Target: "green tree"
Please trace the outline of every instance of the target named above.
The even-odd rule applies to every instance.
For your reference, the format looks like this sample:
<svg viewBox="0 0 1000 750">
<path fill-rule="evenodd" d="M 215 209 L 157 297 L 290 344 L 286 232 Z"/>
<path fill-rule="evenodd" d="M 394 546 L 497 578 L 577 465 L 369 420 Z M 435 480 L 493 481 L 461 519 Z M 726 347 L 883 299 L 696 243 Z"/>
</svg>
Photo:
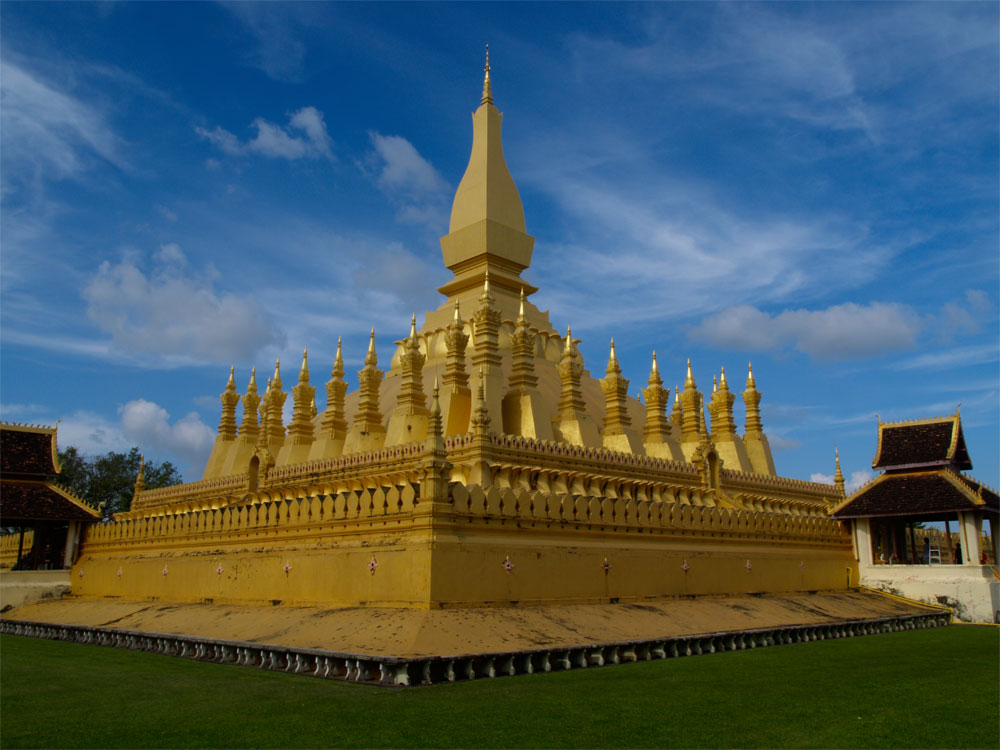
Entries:
<svg viewBox="0 0 1000 750">
<path fill-rule="evenodd" d="M 70 446 L 58 453 L 62 471 L 57 477 L 58 482 L 77 496 L 96 508 L 104 502 L 103 514 L 105 519 L 110 519 L 113 514 L 128 511 L 131 506 L 136 478 L 139 471 L 141 456 L 138 448 L 134 447 L 127 453 L 109 452 L 103 455 L 90 457 L 80 453 L 76 447 Z M 148 461 L 143 466 L 144 479 L 147 490 L 181 483 L 182 477 L 171 462 Z"/>
</svg>

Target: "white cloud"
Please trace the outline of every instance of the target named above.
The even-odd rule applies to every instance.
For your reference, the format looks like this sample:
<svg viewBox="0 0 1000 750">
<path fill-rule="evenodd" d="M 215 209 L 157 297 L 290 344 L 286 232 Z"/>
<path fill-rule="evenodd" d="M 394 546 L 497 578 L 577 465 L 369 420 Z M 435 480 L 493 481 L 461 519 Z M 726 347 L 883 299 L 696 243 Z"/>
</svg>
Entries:
<svg viewBox="0 0 1000 750">
<path fill-rule="evenodd" d="M 177 243 L 168 243 L 161 246 L 154 256 L 156 260 L 166 265 L 170 265 L 181 266 L 186 265 L 186 259 L 180 247 Z"/>
<path fill-rule="evenodd" d="M 168 412 L 157 404 L 143 399 L 139 399 L 128 402 L 119 408 L 122 432 L 127 439 L 152 454 L 175 456 L 185 465 L 198 466 L 206 461 L 215 437 L 215 432 L 201 420 L 196 412 L 192 412 L 171 424 Z"/>
<path fill-rule="evenodd" d="M 839 360 L 876 355 L 913 347 L 921 327 L 920 317 L 907 305 L 876 302 L 869 305 L 846 303 L 819 310 L 787 310 L 773 316 L 747 305 L 732 307 L 707 317 L 689 335 L 694 340 L 704 341 L 720 348 L 730 348 L 748 351 L 771 350 L 792 347 L 816 359 Z"/>
<path fill-rule="evenodd" d="M 849 479 L 845 482 L 845 488 L 847 493 L 852 493 L 871 480 L 875 477 L 874 471 L 867 469 L 851 472 Z"/>
<path fill-rule="evenodd" d="M 372 131 L 369 136 L 380 162 L 380 171 L 377 178 L 378 184 L 383 188 L 420 194 L 444 192 L 447 188 L 447 184 L 434 167 L 420 155 L 416 148 L 406 139 L 397 135 L 384 135 Z"/>
<path fill-rule="evenodd" d="M 194 275 L 186 271 L 181 250 L 175 245 L 164 245 L 157 254 L 158 266 L 149 276 L 130 258 L 114 264 L 105 261 L 83 290 L 89 318 L 112 337 L 115 347 L 131 355 L 147 354 L 188 358 L 196 361 L 227 362 L 247 359 L 261 348 L 283 344 L 284 338 L 262 306 L 254 298 L 241 298 L 229 293 L 216 293 L 210 274 Z"/>
<path fill-rule="evenodd" d="M 4 193 L 20 182 L 27 183 L 40 176 L 59 179 L 77 176 L 96 160 L 105 161 L 121 168 L 127 166 L 122 154 L 122 142 L 106 121 L 104 115 L 92 106 L 57 88 L 9 59 L 4 59 L 0 88 L 2 103 L 0 110 L 0 126 L 3 132 Z"/>
<path fill-rule="evenodd" d="M 218 126 L 212 130 L 196 127 L 196 132 L 224 152 L 233 155 L 254 153 L 269 157 L 293 160 L 305 158 L 333 158 L 332 142 L 327 132 L 322 113 L 314 107 L 307 106 L 289 115 L 289 123 L 284 127 L 257 117 L 252 124 L 257 132 L 254 138 L 242 143 L 236 135 Z"/>
<path fill-rule="evenodd" d="M 849 479 L 845 479 L 845 492 L 849 495 L 866 483 L 875 477 L 874 473 L 869 469 L 852 472 Z M 810 477 L 810 481 L 825 484 L 834 484 L 834 478 L 833 474 L 813 473 Z"/>
<path fill-rule="evenodd" d="M 372 175 L 378 187 L 400 206 L 396 218 L 403 223 L 425 225 L 441 232 L 447 221 L 447 201 L 449 197 L 449 185 L 430 162 L 426 160 L 408 140 L 398 135 L 384 135 L 373 131 L 369 133 L 373 149 L 365 164 L 359 165 L 363 171 Z"/>
<path fill-rule="evenodd" d="M 60 421 L 58 427 L 58 441 L 60 450 L 72 445 L 85 455 L 100 455 L 111 451 L 124 452 L 136 446 L 150 458 L 160 461 L 170 460 L 189 476 L 200 476 L 214 441 L 215 433 L 194 411 L 171 423 L 168 412 L 156 403 L 137 398 L 118 407 L 119 420 L 113 420 L 92 411 L 79 409 Z"/>
<path fill-rule="evenodd" d="M 88 455 L 98 455 L 111 451 L 122 452 L 133 446 L 126 437 L 120 425 L 92 411 L 79 410 L 74 412 L 60 422 L 58 429 L 58 444 L 61 449 L 73 445 L 81 452 Z"/>
<path fill-rule="evenodd" d="M 168 222 L 175 223 L 178 218 L 176 213 L 167 207 L 159 203 L 155 208 L 160 215 Z"/>
</svg>

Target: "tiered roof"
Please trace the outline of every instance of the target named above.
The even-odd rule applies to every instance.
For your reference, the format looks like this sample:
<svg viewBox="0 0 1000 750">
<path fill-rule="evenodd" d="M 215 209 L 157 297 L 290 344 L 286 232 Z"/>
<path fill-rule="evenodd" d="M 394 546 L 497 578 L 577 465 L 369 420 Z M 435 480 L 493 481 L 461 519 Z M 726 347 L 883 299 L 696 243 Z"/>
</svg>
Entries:
<svg viewBox="0 0 1000 750">
<path fill-rule="evenodd" d="M 937 515 L 978 510 L 1000 513 L 1000 499 L 995 491 L 960 472 L 972 468 L 962 432 L 960 415 L 957 411 L 954 415 L 890 423 L 879 422 L 878 445 L 872 466 L 885 472 L 881 476 L 861 488 L 831 511 L 831 516 L 842 519 L 868 517 Z"/>
<path fill-rule="evenodd" d="M 14 478 L 45 479 L 60 472 L 56 442 L 57 427 L 52 427 L 6 423 L 0 423 L 0 474 L 6 479 Z"/>
<path fill-rule="evenodd" d="M 961 425 L 960 413 L 948 416 L 891 423 L 879 423 L 878 446 L 872 465 L 874 469 L 892 471 L 935 466 L 950 466 L 959 471 L 972 470 L 972 464 L 967 451 Z"/>
<path fill-rule="evenodd" d="M 1000 513 L 1000 500 L 997 493 L 973 479 L 959 475 L 947 469 L 941 469 L 936 471 L 884 474 L 858 491 L 842 504 L 831 512 L 832 517 L 840 519 L 870 517 L 925 515 L 971 511 L 979 509 Z"/>
<path fill-rule="evenodd" d="M 2 488 L 2 502 L 0 506 L 0 525 L 22 525 L 34 521 L 91 521 L 100 518 L 100 513 L 50 481 L 62 470 L 57 457 L 57 427 L 0 423 L 0 484 Z"/>
</svg>

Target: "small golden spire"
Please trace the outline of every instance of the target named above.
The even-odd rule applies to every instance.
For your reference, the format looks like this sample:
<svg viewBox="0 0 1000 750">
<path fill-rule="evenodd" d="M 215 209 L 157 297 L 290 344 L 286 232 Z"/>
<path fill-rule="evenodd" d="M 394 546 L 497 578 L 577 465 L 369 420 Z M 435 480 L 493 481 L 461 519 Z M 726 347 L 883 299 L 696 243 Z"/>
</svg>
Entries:
<svg viewBox="0 0 1000 750">
<path fill-rule="evenodd" d="M 685 385 L 685 389 L 691 388 L 692 389 L 696 388 L 696 383 L 694 379 L 691 366 L 691 361 L 688 357 L 687 363 L 687 367 Z"/>
<path fill-rule="evenodd" d="M 728 386 L 725 373 L 724 365 L 721 370 L 719 382 L 719 386 L 725 390 Z"/>
<path fill-rule="evenodd" d="M 366 365 L 377 365 L 377 357 L 375 349 L 375 341 L 374 328 L 372 328 L 370 334 L 370 338 L 368 350 L 364 361 Z"/>
<path fill-rule="evenodd" d="M 680 394 L 679 387 L 675 385 L 674 391 L 675 395 L 674 402 L 675 406 L 679 406 L 681 402 L 680 399 Z"/>
<path fill-rule="evenodd" d="M 564 349 L 564 353 L 568 354 L 572 354 L 572 337 L 571 328 L 572 327 L 568 326 Z"/>
<path fill-rule="evenodd" d="M 835 466 L 834 485 L 838 488 L 842 495 L 845 493 L 845 480 L 841 470 L 839 459 L 839 449 L 835 444 Z"/>
<path fill-rule="evenodd" d="M 518 320 L 523 320 L 525 316 L 524 307 L 526 298 L 524 288 L 522 285 L 520 292 L 519 309 Z"/>
<path fill-rule="evenodd" d="M 134 485 L 134 493 L 137 494 L 145 490 L 144 469 L 144 454 L 140 454 L 140 464 L 137 476 Z"/>
<path fill-rule="evenodd" d="M 492 94 L 491 90 L 490 73 L 491 68 L 489 58 L 489 47 L 487 43 L 486 48 L 486 58 L 484 70 L 484 80 L 481 104 L 493 104 Z"/>
<path fill-rule="evenodd" d="M 331 376 L 336 376 L 338 369 L 342 375 L 343 373 L 342 344 L 340 336 L 338 340 L 333 370 L 331 372 Z"/>
<path fill-rule="evenodd" d="M 248 387 L 248 392 L 256 392 L 257 388 L 255 374 L 255 367 L 252 367 L 251 375 Z"/>
<path fill-rule="evenodd" d="M 234 366 L 231 366 L 230 371 L 229 378 L 226 385 L 226 391 L 236 391 L 236 385 L 234 375 Z"/>
<path fill-rule="evenodd" d="M 655 350 L 652 353 L 652 364 L 650 377 L 651 379 L 655 376 L 659 375 L 656 353 Z"/>
<path fill-rule="evenodd" d="M 411 341 L 416 339 L 416 333 L 415 322 L 416 320 L 415 316 L 415 312 L 411 316 L 411 325 L 409 337 Z"/>
<path fill-rule="evenodd" d="M 302 362 L 299 375 L 299 381 L 300 383 L 309 381 L 309 372 L 307 364 L 307 349 L 303 349 L 303 355 Z"/>
<path fill-rule="evenodd" d="M 752 363 L 748 361 L 748 374 L 746 384 L 746 389 L 755 389 L 755 380 L 753 374 L 752 367 Z"/>
<path fill-rule="evenodd" d="M 609 374 L 616 374 L 621 372 L 621 369 L 618 363 L 616 353 L 614 340 L 612 337 L 610 345 L 610 351 L 608 363 L 606 371 Z"/>
<path fill-rule="evenodd" d="M 713 393 L 716 393 L 718 390 L 718 380 L 717 376 L 713 375 Z"/>
<path fill-rule="evenodd" d="M 281 390 L 282 384 L 280 377 L 280 358 L 276 359 L 276 364 L 274 374 L 272 378 L 272 382 L 276 390 Z"/>
<path fill-rule="evenodd" d="M 462 321 L 460 314 L 460 309 L 459 302 L 457 299 L 455 303 L 454 314 L 453 319 L 456 324 L 460 324 Z"/>
</svg>

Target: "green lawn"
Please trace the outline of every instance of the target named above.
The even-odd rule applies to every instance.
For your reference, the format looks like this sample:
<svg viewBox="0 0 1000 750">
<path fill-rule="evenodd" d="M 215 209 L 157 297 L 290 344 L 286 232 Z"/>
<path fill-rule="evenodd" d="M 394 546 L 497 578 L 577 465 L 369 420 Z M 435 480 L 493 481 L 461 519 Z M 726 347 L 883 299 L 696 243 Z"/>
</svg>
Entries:
<svg viewBox="0 0 1000 750">
<path fill-rule="evenodd" d="M 0 637 L 0 742 L 3 748 L 274 747 L 969 747 L 996 748 L 1000 742 L 1000 631 L 994 628 L 959 626 L 583 670 L 408 689 L 387 689 L 108 648 L 9 636 Z"/>
</svg>

